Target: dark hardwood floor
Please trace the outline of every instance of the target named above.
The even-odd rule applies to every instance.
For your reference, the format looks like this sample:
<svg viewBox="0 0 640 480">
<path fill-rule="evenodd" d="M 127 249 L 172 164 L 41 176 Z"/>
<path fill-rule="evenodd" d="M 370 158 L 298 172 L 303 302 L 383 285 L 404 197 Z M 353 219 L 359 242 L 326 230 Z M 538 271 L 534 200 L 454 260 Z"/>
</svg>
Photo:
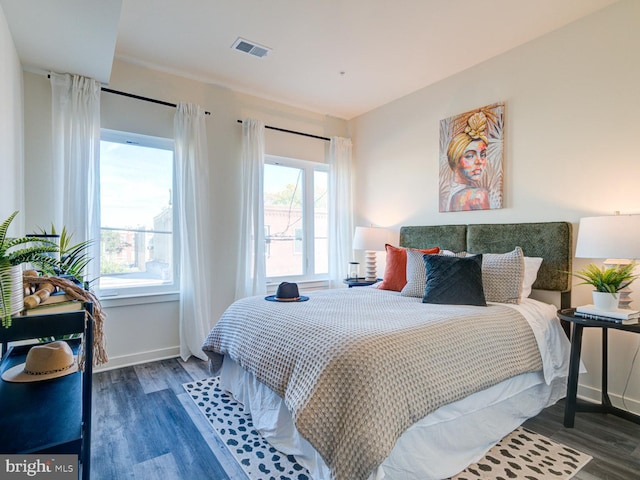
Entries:
<svg viewBox="0 0 640 480">
<path fill-rule="evenodd" d="M 567 428 L 563 427 L 564 407 L 564 400 L 546 409 L 537 416 L 525 422 L 524 426 L 553 440 L 592 456 L 592 460 L 573 478 L 579 480 L 625 480 L 640 479 L 640 425 L 628 421 L 615 416 L 596 413 L 577 413 L 574 428 Z"/>
<path fill-rule="evenodd" d="M 149 480 L 248 480 L 212 431 L 210 426 L 183 389 L 182 384 L 210 376 L 206 362 L 195 359 L 185 362 L 178 359 L 173 359 L 96 373 L 94 379 L 92 450 L 91 479 L 96 480 L 118 480 L 122 479 Z M 640 426 L 613 416 L 590 413 L 577 413 L 574 429 L 566 429 L 562 425 L 564 403 L 560 402 L 525 423 L 526 427 L 594 457 L 574 478 L 578 480 L 623 480 L 640 479 Z"/>
</svg>

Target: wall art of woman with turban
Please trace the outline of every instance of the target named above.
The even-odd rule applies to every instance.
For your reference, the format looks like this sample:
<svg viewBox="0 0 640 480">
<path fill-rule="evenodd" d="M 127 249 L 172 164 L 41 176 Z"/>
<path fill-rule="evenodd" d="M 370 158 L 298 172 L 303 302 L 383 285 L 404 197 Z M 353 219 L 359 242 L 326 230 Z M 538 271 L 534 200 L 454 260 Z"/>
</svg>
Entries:
<svg viewBox="0 0 640 480">
<path fill-rule="evenodd" d="M 482 210 L 502 208 L 503 117 L 504 113 L 504 103 L 498 103 L 440 121 L 440 194 L 439 211 L 444 212 Z"/>
</svg>

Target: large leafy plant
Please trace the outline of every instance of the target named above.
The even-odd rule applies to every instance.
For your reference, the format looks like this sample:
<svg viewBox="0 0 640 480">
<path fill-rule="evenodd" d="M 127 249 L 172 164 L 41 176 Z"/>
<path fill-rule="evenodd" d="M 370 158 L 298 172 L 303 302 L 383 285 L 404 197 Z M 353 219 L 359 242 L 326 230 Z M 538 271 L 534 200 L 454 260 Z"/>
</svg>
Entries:
<svg viewBox="0 0 640 480">
<path fill-rule="evenodd" d="M 50 271 L 47 264 L 42 265 L 38 262 L 33 262 L 36 267 L 45 272 L 54 275 L 64 274 L 73 276 L 80 284 L 84 284 L 85 279 L 84 277 L 86 267 L 92 259 L 89 253 L 89 246 L 93 243 L 91 239 L 75 244 L 72 243 L 73 234 L 68 232 L 64 226 L 59 234 L 58 247 L 59 261 L 54 271 Z M 43 229 L 40 229 L 42 235 L 57 235 L 55 227 L 52 223 L 50 233 Z"/>
<path fill-rule="evenodd" d="M 633 262 L 625 265 L 620 265 L 613 267 L 599 267 L 594 264 L 589 264 L 581 270 L 572 273 L 572 275 L 582 280 L 581 284 L 588 284 L 593 286 L 595 291 L 614 294 L 629 285 L 640 276 L 633 273 L 637 263 Z"/>
<path fill-rule="evenodd" d="M 51 242 L 43 240 L 35 240 L 27 236 L 18 238 L 7 237 L 7 232 L 18 211 L 14 211 L 0 226 L 0 316 L 3 327 L 11 326 L 11 305 L 12 281 L 9 280 L 10 276 L 5 274 L 12 267 L 21 265 L 25 263 L 37 263 L 41 265 L 45 265 L 50 269 L 55 269 L 59 264 L 58 260 L 48 255 L 58 251 L 58 246 Z"/>
</svg>

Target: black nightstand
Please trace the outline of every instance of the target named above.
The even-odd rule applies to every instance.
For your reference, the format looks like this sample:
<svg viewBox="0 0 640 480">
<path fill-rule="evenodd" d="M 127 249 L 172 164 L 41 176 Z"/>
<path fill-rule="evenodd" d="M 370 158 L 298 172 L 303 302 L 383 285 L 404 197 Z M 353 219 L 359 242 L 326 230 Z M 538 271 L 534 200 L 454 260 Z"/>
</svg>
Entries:
<svg viewBox="0 0 640 480">
<path fill-rule="evenodd" d="M 346 279 L 342 282 L 350 287 L 348 288 L 364 286 L 369 286 L 374 284 L 379 281 L 381 281 L 381 279 L 372 280 L 372 281 L 365 280 L 364 276 L 363 278 L 351 279 Z"/>
<path fill-rule="evenodd" d="M 558 310 L 558 317 L 562 320 L 572 323 L 570 364 L 569 368 L 564 420 L 564 427 L 573 428 L 576 412 L 596 412 L 612 414 L 640 424 L 640 416 L 616 407 L 611 404 L 608 393 L 608 329 L 614 329 L 636 333 L 640 333 L 640 324 L 626 325 L 613 322 L 589 319 L 575 316 L 575 308 Z M 601 403 L 597 404 L 577 401 L 577 392 L 583 328 L 599 327 L 602 331 L 602 372 L 601 389 L 602 393 Z"/>
<path fill-rule="evenodd" d="M 22 383 L 11 383 L 0 379 L 0 452 L 7 454 L 75 454 L 78 458 L 79 479 L 86 480 L 90 479 L 91 437 L 91 422 L 93 350 L 93 303 L 84 303 L 85 310 L 46 315 L 13 317 L 12 327 L 0 329 L 0 344 L 1 350 L 0 373 L 13 366 L 25 362 L 28 351 L 33 345 L 8 346 L 9 342 L 78 333 L 83 335 L 86 343 L 84 371 L 50 380 Z M 80 339 L 67 340 L 76 355 L 80 346 Z"/>
</svg>

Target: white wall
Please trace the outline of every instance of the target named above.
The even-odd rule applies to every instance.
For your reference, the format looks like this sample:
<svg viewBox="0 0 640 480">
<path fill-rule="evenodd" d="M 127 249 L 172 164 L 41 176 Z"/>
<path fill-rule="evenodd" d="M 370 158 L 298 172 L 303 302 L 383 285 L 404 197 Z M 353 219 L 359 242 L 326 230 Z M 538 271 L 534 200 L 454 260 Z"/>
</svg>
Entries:
<svg viewBox="0 0 640 480">
<path fill-rule="evenodd" d="M 640 170 L 634 143 L 640 128 L 639 64 L 636 53 L 640 46 L 640 2 L 626 0 L 555 32 L 351 121 L 349 127 L 354 144 L 357 219 L 361 225 L 372 223 L 397 229 L 400 225 L 563 220 L 576 223 L 584 215 L 609 214 L 618 209 L 625 213 L 640 213 L 640 191 L 635 184 Z M 196 102 L 214 114 L 207 119 L 209 148 L 213 174 L 211 214 L 216 228 L 211 234 L 215 287 L 206 301 L 213 322 L 233 299 L 237 241 L 240 127 L 235 120 L 251 116 L 277 126 L 325 136 L 348 136 L 345 122 L 116 60 L 109 87 L 164 100 Z M 22 81 L 18 58 L 3 14 L 0 10 L 0 170 L 14 180 L 0 188 L 0 219 L 19 208 L 27 231 L 50 223 L 53 217 L 48 200 L 54 187 L 50 182 L 50 95 L 48 79 L 31 73 L 24 73 L 25 167 L 24 196 L 22 184 Z M 506 101 L 504 206 L 502 210 L 438 214 L 438 123 L 443 118 L 501 100 Z M 177 354 L 177 302 L 154 302 L 150 304 L 117 306 L 108 300 L 106 326 L 110 367 Z M 102 126 L 171 137 L 172 109 L 103 93 Z M 613 332 L 610 387 L 618 404 L 640 336 Z M 269 153 L 321 161 L 326 146 L 321 142 L 269 131 L 267 139 Z M 599 337 L 593 332 L 586 333 L 584 357 L 589 373 L 581 377 L 581 394 L 595 396 L 599 387 Z M 640 412 L 639 364 L 635 366 L 627 393 L 627 405 Z M 590 302 L 587 287 L 574 287 L 574 305 Z M 640 306 L 640 285 L 633 305 Z M 573 265 L 578 268 L 586 262 L 577 259 Z"/>
<path fill-rule="evenodd" d="M 11 36 L 4 12 L 0 6 L 0 71 L 0 222 L 4 221 L 14 211 L 23 209 L 23 172 L 22 168 L 23 160 L 23 105 L 22 69 L 13 40 Z M 12 235 L 23 235 L 24 213 L 20 213 L 14 221 L 10 231 Z"/>
<path fill-rule="evenodd" d="M 312 113 L 207 84 L 116 60 L 113 67 L 109 88 L 175 103 L 182 101 L 197 103 L 213 114 L 206 119 L 211 175 L 211 204 L 209 210 L 214 226 L 210 236 L 213 255 L 211 270 L 213 287 L 207 298 L 200 299 L 211 315 L 211 324 L 215 322 L 234 298 L 238 239 L 241 135 L 242 127 L 236 120 L 251 117 L 261 119 L 268 125 L 329 137 L 334 135 L 347 136 L 347 125 L 345 121 Z M 175 297 L 148 297 L 142 305 L 136 300 L 103 300 L 108 315 L 105 328 L 110 359 L 108 368 L 178 355 L 178 303 Z M 24 72 L 25 104 L 27 228 L 49 225 L 53 217 L 51 207 L 47 202 L 56 186 L 50 183 L 51 159 L 51 97 L 49 81 L 45 76 Z M 101 127 L 163 137 L 173 137 L 173 108 L 102 92 L 101 100 Z M 267 130 L 266 137 L 267 153 L 323 162 L 328 143 L 323 141 Z"/>
<path fill-rule="evenodd" d="M 350 121 L 355 156 L 357 224 L 386 226 L 396 230 L 402 225 L 547 221 L 570 221 L 576 225 L 581 216 L 612 214 L 616 210 L 626 213 L 640 213 L 640 163 L 636 146 L 640 124 L 640 64 L 636 55 L 640 48 L 640 1 L 626 0 L 534 41 Z M 504 208 L 499 210 L 445 213 L 438 213 L 439 120 L 498 101 L 506 101 L 504 188 Z M 640 345 L 640 335 L 612 333 L 610 353 L 610 391 L 615 393 L 612 399 L 619 404 L 634 354 Z M 599 332 L 587 331 L 582 356 L 590 373 L 581 376 L 580 394 L 595 397 L 599 392 L 600 359 Z M 640 411 L 640 361 L 635 364 L 627 394 L 627 406 Z M 589 290 L 585 285 L 573 289 L 573 305 L 591 303 Z M 634 307 L 640 308 L 640 282 L 635 285 Z M 587 262 L 581 259 L 574 261 L 574 268 L 579 268 Z M 475 42 L 473 48 L 481 48 L 481 42 Z"/>
</svg>

